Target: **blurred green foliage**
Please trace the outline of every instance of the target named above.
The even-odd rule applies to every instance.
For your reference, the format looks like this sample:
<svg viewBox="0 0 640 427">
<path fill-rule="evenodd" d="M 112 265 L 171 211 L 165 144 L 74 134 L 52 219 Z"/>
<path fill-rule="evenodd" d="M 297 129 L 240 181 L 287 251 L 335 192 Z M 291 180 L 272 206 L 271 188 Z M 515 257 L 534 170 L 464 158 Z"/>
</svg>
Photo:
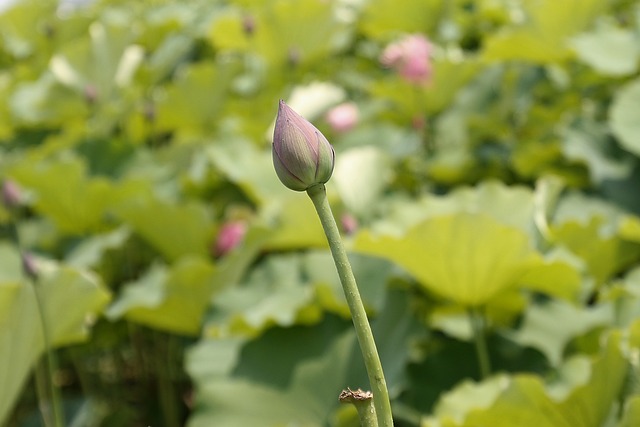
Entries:
<svg viewBox="0 0 640 427">
<path fill-rule="evenodd" d="M 281 186 L 272 168 L 269 139 L 279 97 L 315 123 L 335 146 L 338 164 L 327 191 L 339 219 L 349 217 L 359 225 L 344 232 L 384 364 L 397 426 L 534 426 L 627 427 L 639 425 L 640 275 L 640 5 L 631 0 L 237 0 L 60 2 L 24 0 L 0 14 L 0 172 L 3 182 L 16 182 L 21 189 L 18 206 L 0 208 L 0 424 L 14 426 L 40 425 L 31 374 L 44 349 L 33 289 L 21 265 L 21 250 L 34 253 L 59 370 L 55 377 L 73 426 L 356 426 L 355 409 L 337 404 L 341 388 L 368 388 L 340 285 L 310 200 Z M 433 43 L 430 81 L 414 84 L 379 62 L 386 46 L 409 34 L 423 34 Z M 473 348 L 469 310 L 483 315 L 494 374 L 482 380 Z M 244 221 L 249 228 L 240 245 L 221 256 L 214 251 L 217 238 L 227 221 Z M 348 132 L 333 130 L 324 113 L 346 100 L 358 106 L 359 120 Z"/>
</svg>

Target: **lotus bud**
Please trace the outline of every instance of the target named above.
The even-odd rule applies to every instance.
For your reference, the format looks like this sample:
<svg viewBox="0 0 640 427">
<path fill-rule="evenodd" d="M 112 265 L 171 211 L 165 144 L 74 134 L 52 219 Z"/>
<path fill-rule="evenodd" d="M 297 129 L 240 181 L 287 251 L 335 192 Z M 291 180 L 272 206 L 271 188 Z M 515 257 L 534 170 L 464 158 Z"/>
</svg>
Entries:
<svg viewBox="0 0 640 427">
<path fill-rule="evenodd" d="M 358 222 L 356 218 L 352 215 L 348 213 L 346 213 L 341 216 L 340 221 L 342 228 L 343 232 L 347 235 L 352 235 L 358 228 Z"/>
<path fill-rule="evenodd" d="M 231 221 L 224 224 L 221 228 L 219 232 L 215 243 L 214 254 L 216 258 L 222 257 L 230 252 L 242 243 L 247 230 L 247 225 L 245 221 L 239 220 L 235 221 Z"/>
<path fill-rule="evenodd" d="M 22 255 L 22 268 L 25 275 L 33 280 L 37 280 L 39 273 L 39 269 L 37 261 L 32 254 L 28 252 L 24 252 Z"/>
<path fill-rule="evenodd" d="M 5 179 L 2 183 L 2 201 L 6 208 L 11 209 L 16 207 L 21 204 L 23 199 L 22 192 L 17 183 L 9 179 Z"/>
<path fill-rule="evenodd" d="M 357 124 L 359 117 L 359 110 L 355 103 L 347 102 L 337 106 L 328 111 L 325 118 L 333 131 L 337 133 L 343 133 L 349 131 Z"/>
<path fill-rule="evenodd" d="M 304 191 L 314 185 L 326 183 L 331 177 L 335 161 L 335 153 L 333 147 L 319 130 L 308 121 L 295 112 L 281 100 L 275 125 L 272 148 L 273 161 L 276 173 L 283 184 L 294 191 Z"/>
</svg>

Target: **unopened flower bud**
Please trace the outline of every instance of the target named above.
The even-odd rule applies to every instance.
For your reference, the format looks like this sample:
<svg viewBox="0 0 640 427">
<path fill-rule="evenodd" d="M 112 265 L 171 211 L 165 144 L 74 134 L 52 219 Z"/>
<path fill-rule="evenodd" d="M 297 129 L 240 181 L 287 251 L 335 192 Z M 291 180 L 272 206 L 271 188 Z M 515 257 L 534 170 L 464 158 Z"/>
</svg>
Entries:
<svg viewBox="0 0 640 427">
<path fill-rule="evenodd" d="M 276 173 L 283 184 L 294 191 L 304 191 L 313 185 L 326 183 L 331 177 L 335 161 L 335 153 L 333 147 L 319 130 L 308 121 L 294 111 L 281 100 L 275 125 L 272 149 L 273 160 Z"/>
<path fill-rule="evenodd" d="M 18 206 L 22 203 L 22 191 L 14 181 L 9 179 L 5 179 L 2 183 L 2 201 L 5 206 L 10 209 L 14 208 Z"/>
<path fill-rule="evenodd" d="M 239 221 L 231 221 L 224 224 L 221 228 L 219 232 L 215 243 L 214 254 L 216 258 L 223 256 L 235 249 L 243 240 L 247 230 L 247 225 L 245 221 L 237 220 Z"/>
<path fill-rule="evenodd" d="M 39 275 L 39 269 L 36 260 L 32 254 L 28 252 L 24 252 L 22 255 L 22 266 L 24 274 L 35 281 Z"/>
<path fill-rule="evenodd" d="M 242 26 L 243 30 L 246 35 L 251 36 L 254 34 L 256 25 L 256 20 L 251 15 L 247 15 L 243 17 L 242 22 Z"/>
<path fill-rule="evenodd" d="M 352 215 L 348 213 L 346 213 L 341 216 L 340 221 L 342 228 L 343 232 L 347 235 L 352 235 L 358 228 L 358 222 L 356 218 Z"/>
<path fill-rule="evenodd" d="M 99 93 L 98 95 L 98 90 L 96 86 L 91 84 L 87 84 L 84 89 L 84 93 L 83 93 L 86 103 L 91 105 L 95 103 L 98 99 Z"/>
<path fill-rule="evenodd" d="M 359 116 L 359 111 L 357 106 L 354 103 L 348 102 L 337 106 L 328 111 L 325 117 L 332 130 L 337 133 L 341 133 L 349 131 L 357 124 Z"/>
</svg>

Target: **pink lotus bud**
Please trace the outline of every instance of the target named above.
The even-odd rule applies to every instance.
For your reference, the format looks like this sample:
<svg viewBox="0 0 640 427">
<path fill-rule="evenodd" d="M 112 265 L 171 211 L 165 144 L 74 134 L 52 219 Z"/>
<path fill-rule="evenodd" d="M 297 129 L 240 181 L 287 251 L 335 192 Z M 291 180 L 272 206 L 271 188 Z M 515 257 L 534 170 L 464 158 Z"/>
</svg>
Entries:
<svg viewBox="0 0 640 427">
<path fill-rule="evenodd" d="M 39 275 L 39 268 L 36 260 L 32 254 L 28 252 L 24 252 L 22 255 L 22 266 L 24 274 L 35 281 Z"/>
<path fill-rule="evenodd" d="M 391 44 L 385 48 L 380 58 L 380 62 L 387 67 L 393 68 L 408 82 L 415 84 L 424 84 L 428 82 L 432 73 L 432 66 L 430 60 L 430 55 L 434 47 L 425 36 L 417 34 L 407 36 L 401 40 Z"/>
<path fill-rule="evenodd" d="M 359 116 L 359 112 L 358 108 L 354 103 L 348 102 L 349 103 L 344 103 L 337 106 L 328 111 L 325 117 L 326 120 L 334 132 L 342 133 L 352 129 L 357 124 Z"/>
<path fill-rule="evenodd" d="M 342 214 L 341 222 L 342 229 L 346 235 L 351 235 L 357 230 L 358 226 L 358 222 L 356 218 L 352 215 L 348 213 Z"/>
<path fill-rule="evenodd" d="M 219 231 L 215 245 L 214 252 L 215 257 L 218 258 L 227 254 L 237 247 L 244 239 L 247 229 L 247 225 L 245 221 L 231 221 L 224 224 Z"/>
<path fill-rule="evenodd" d="M 2 184 L 2 201 L 5 206 L 10 209 L 19 206 L 22 202 L 22 192 L 18 185 L 14 181 L 9 179 L 5 179 Z"/>
<path fill-rule="evenodd" d="M 84 89 L 84 93 L 83 93 L 85 101 L 89 104 L 93 104 L 98 100 L 99 92 L 98 94 L 98 89 L 95 85 L 89 84 L 87 84 Z"/>
<path fill-rule="evenodd" d="M 296 191 L 304 191 L 313 185 L 326 183 L 332 175 L 335 159 L 335 153 L 332 146 L 317 128 L 294 111 L 281 100 L 275 125 L 272 148 L 272 154 L 275 170 L 282 183 L 289 188 Z"/>
<path fill-rule="evenodd" d="M 256 21 L 254 17 L 250 15 L 245 15 L 242 20 L 242 26 L 243 30 L 246 35 L 251 36 L 254 34 L 256 25 Z"/>
</svg>

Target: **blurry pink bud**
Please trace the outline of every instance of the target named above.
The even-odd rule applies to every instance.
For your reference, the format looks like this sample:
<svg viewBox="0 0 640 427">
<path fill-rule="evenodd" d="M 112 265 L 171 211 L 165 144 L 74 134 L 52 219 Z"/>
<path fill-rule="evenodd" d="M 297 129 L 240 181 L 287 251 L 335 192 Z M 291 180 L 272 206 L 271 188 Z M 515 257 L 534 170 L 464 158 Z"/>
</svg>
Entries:
<svg viewBox="0 0 640 427">
<path fill-rule="evenodd" d="M 35 281 L 38 277 L 39 273 L 39 269 L 36 260 L 32 254 L 28 252 L 24 252 L 22 255 L 22 266 L 24 274 Z"/>
<path fill-rule="evenodd" d="M 346 213 L 342 215 L 341 219 L 341 223 L 342 229 L 346 235 L 350 235 L 352 234 L 357 230 L 358 226 L 358 221 L 353 215 Z"/>
<path fill-rule="evenodd" d="M 414 115 L 412 119 L 412 128 L 419 131 L 424 130 L 426 126 L 426 121 L 424 117 L 420 115 Z"/>
<path fill-rule="evenodd" d="M 393 68 L 408 82 L 416 84 L 423 84 L 429 81 L 432 74 L 432 65 L 430 59 L 430 55 L 434 47 L 425 36 L 417 34 L 407 36 L 399 41 L 391 44 L 385 48 L 380 58 L 380 62 L 386 67 Z"/>
<path fill-rule="evenodd" d="M 94 104 L 98 99 L 99 93 L 98 95 L 98 90 L 96 86 L 91 84 L 87 84 L 84 89 L 84 93 L 83 93 L 85 101 L 89 104 Z"/>
<path fill-rule="evenodd" d="M 22 193 L 20 188 L 14 181 L 9 179 L 5 179 L 2 184 L 2 201 L 5 206 L 10 209 L 19 206 L 22 202 Z"/>
<path fill-rule="evenodd" d="M 354 103 L 348 102 L 337 106 L 328 111 L 325 118 L 328 123 L 334 132 L 340 133 L 345 132 L 353 128 L 357 124 L 359 117 L 359 111 L 357 106 Z"/>
<path fill-rule="evenodd" d="M 215 257 L 218 258 L 227 254 L 237 247 L 243 240 L 247 230 L 247 224 L 243 221 L 231 221 L 224 224 L 219 231 L 215 245 L 214 252 Z"/>
<path fill-rule="evenodd" d="M 247 15 L 243 17 L 242 22 L 242 26 L 244 33 L 248 35 L 249 36 L 253 35 L 256 25 L 256 20 L 252 17 L 254 16 Z"/>
</svg>

